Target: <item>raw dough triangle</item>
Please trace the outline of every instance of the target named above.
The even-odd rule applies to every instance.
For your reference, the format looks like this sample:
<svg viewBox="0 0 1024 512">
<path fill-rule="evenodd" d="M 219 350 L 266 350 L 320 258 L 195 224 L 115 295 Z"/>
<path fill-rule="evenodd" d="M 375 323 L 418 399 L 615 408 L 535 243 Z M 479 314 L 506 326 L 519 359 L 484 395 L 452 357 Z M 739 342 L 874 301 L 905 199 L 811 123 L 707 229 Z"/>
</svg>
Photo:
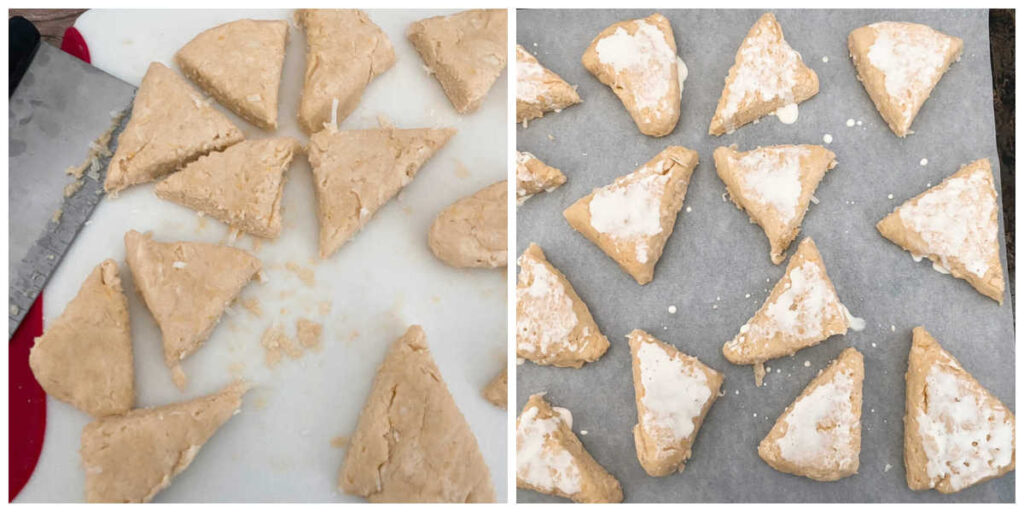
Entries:
<svg viewBox="0 0 1024 512">
<path fill-rule="evenodd" d="M 243 19 L 216 26 L 199 34 L 176 53 L 175 61 L 184 74 L 223 105 L 249 122 L 264 129 L 277 129 L 278 93 L 288 35 L 288 22 L 281 20 L 259 20 Z"/>
<path fill-rule="evenodd" d="M 852 325 L 856 328 L 862 320 L 853 318 L 837 296 L 820 255 L 812 239 L 807 237 L 800 243 L 796 252 L 791 258 L 784 275 L 775 285 L 763 305 L 741 329 L 734 339 L 723 345 L 723 354 L 732 364 L 753 365 L 758 387 L 762 384 L 764 373 L 762 362 L 793 354 L 804 348 L 813 346 L 835 334 L 845 334 Z"/>
<path fill-rule="evenodd" d="M 541 248 L 532 242 L 518 260 L 520 268 L 516 293 L 516 346 L 518 356 L 532 361 L 537 364 L 579 368 L 586 362 L 596 361 L 606 352 L 610 344 L 594 321 L 588 308 L 562 273 L 548 262 Z"/>
<path fill-rule="evenodd" d="M 941 183 L 904 203 L 879 222 L 876 227 L 882 235 L 911 253 L 918 260 L 925 256 L 932 261 L 935 269 L 965 280 L 981 293 L 1002 304 L 1004 289 L 1004 279 L 999 247 L 998 205 L 991 167 L 987 158 L 965 165 Z"/>
<path fill-rule="evenodd" d="M 408 129 L 382 128 L 378 129 L 344 131 L 324 130 L 313 135 L 308 150 L 308 157 L 314 174 L 320 226 L 320 257 L 326 258 L 335 252 L 369 221 L 376 211 L 393 197 L 414 178 L 420 167 L 440 149 L 456 131 L 451 128 L 429 129 Z"/>
<path fill-rule="evenodd" d="M 507 368 L 503 368 L 501 372 L 490 381 L 483 390 L 482 394 L 486 400 L 498 407 L 504 412 L 507 408 Z"/>
<path fill-rule="evenodd" d="M 717 398 L 724 378 L 722 374 L 700 362 L 697 358 L 682 353 L 675 348 L 641 330 L 634 330 L 628 336 L 632 359 L 632 370 L 638 421 L 633 431 L 638 460 L 650 476 L 664 476 L 685 470 L 685 462 L 690 458 L 691 448 L 706 415 Z"/>
<path fill-rule="evenodd" d="M 372 502 L 494 502 L 495 496 L 489 470 L 479 450 L 476 439 L 452 397 L 430 353 L 423 330 L 415 325 L 393 343 L 377 373 L 348 448 L 339 478 L 339 486 L 344 492 L 363 496 Z"/>
<path fill-rule="evenodd" d="M 531 396 L 516 421 L 516 469 L 517 487 L 570 499 L 578 503 L 617 503 L 622 501 L 623 495 L 620 483 L 592 458 L 572 430 L 571 415 L 567 409 L 553 408 L 544 400 L 542 393 Z"/>
<path fill-rule="evenodd" d="M 521 45 L 517 45 L 516 70 L 517 77 L 516 88 L 516 110 L 517 122 L 526 124 L 529 120 L 542 117 L 547 112 L 559 112 L 563 109 L 582 102 L 575 88 L 569 84 L 558 75 L 540 64 L 538 60 Z"/>
<path fill-rule="evenodd" d="M 260 237 L 275 238 L 280 234 L 281 226 L 280 205 L 286 173 L 295 153 L 301 151 L 301 145 L 292 137 L 244 141 L 219 152 L 211 153 L 187 165 L 181 170 L 156 185 L 155 190 L 158 197 L 178 203 L 226 223 L 235 228 Z"/>
<path fill-rule="evenodd" d="M 617 179 L 610 185 L 595 190 L 566 209 L 563 214 L 571 226 L 600 248 L 641 285 L 653 280 L 654 268 L 661 256 L 665 244 L 673 230 L 677 215 L 683 203 L 691 175 L 698 162 L 698 153 L 680 146 L 669 146 L 649 161 L 631 173 Z"/>
<path fill-rule="evenodd" d="M 242 250 L 220 245 L 192 242 L 161 243 L 132 230 L 125 234 L 126 259 L 136 286 L 162 332 L 165 362 L 174 373 L 175 381 L 179 388 L 184 388 L 184 376 L 180 370 L 179 362 L 199 348 L 215 327 L 224 311 L 243 288 L 261 268 L 260 260 Z"/>
<path fill-rule="evenodd" d="M 468 10 L 448 16 L 441 16 L 424 19 L 411 24 L 407 32 L 407 37 L 422 59 L 427 69 L 441 84 L 445 93 L 457 112 L 465 114 L 476 111 L 507 64 L 507 11 L 503 9 L 486 10 Z"/>
<path fill-rule="evenodd" d="M 428 233 L 428 246 L 437 258 L 449 265 L 458 268 L 495 268 L 507 266 L 507 224 L 508 214 L 507 195 L 508 181 L 504 180 L 488 186 L 469 196 L 461 198 L 441 211 L 435 219 Z"/>
<path fill-rule="evenodd" d="M 243 383 L 237 382 L 216 393 L 193 400 L 159 407 L 133 410 L 124 415 L 110 416 L 92 422 L 83 429 L 81 440 L 81 455 L 85 473 L 86 500 L 90 502 L 148 502 L 158 493 L 169 486 L 173 478 L 186 469 L 203 446 L 223 424 L 240 411 L 242 397 L 247 389 Z"/>
<path fill-rule="evenodd" d="M 104 186 L 107 192 L 115 193 L 129 186 L 152 181 L 209 152 L 221 150 L 244 139 L 243 134 L 226 116 L 211 106 L 209 102 L 176 73 L 159 62 L 152 62 L 149 67 L 135 96 L 130 119 L 118 138 L 116 150 L 109 164 Z"/>
<path fill-rule="evenodd" d="M 730 147 L 720 147 L 715 150 L 714 155 L 717 173 L 724 183 L 731 199 L 741 210 L 745 210 L 753 221 L 763 228 L 770 242 L 772 263 L 779 264 L 784 261 L 786 250 L 797 235 L 815 190 L 827 171 L 836 165 L 834 153 L 818 145 L 785 145 L 764 147 L 741 153 Z"/>
<path fill-rule="evenodd" d="M 53 321 L 43 335 L 37 338 L 29 356 L 29 364 L 36 379 L 48 394 L 96 417 L 128 412 L 135 400 L 134 387 L 133 354 L 128 306 L 122 287 L 117 263 L 113 260 L 105 260 L 93 270 L 82 285 L 78 293 L 67 305 L 59 317 Z"/>
<path fill-rule="evenodd" d="M 954 493 L 976 484 L 1002 476 L 1015 468 L 1015 416 L 1003 403 L 986 389 L 921 326 L 913 330 L 913 339 L 906 378 L 906 413 L 904 417 L 904 458 L 908 487 L 913 490 L 935 489 L 944 494 Z"/>
<path fill-rule="evenodd" d="M 516 151 L 517 204 L 521 205 L 535 194 L 542 192 L 550 192 L 566 182 L 566 177 L 561 170 L 546 164 L 531 153 Z"/>
<path fill-rule="evenodd" d="M 592 41 L 583 55 L 582 62 L 585 68 L 604 84 L 612 88 L 630 114 L 641 133 L 656 137 L 665 136 L 672 132 L 679 120 L 682 89 L 687 72 L 685 65 L 677 55 L 677 49 L 671 24 L 663 15 L 656 13 L 646 18 L 622 21 L 607 27 Z"/>
<path fill-rule="evenodd" d="M 361 10 L 300 9 L 295 14 L 295 20 L 305 33 L 306 41 L 306 61 L 305 80 L 301 97 L 298 118 L 301 127 L 308 135 L 319 131 L 328 123 L 335 126 L 353 112 L 358 105 L 364 90 L 374 78 L 391 68 L 395 62 L 394 50 L 386 34 Z"/>
<path fill-rule="evenodd" d="M 784 107 L 791 108 L 817 94 L 819 87 L 818 78 L 815 72 L 805 65 L 800 54 L 791 48 L 785 40 L 781 26 L 772 13 L 766 13 L 753 25 L 740 47 L 725 82 L 724 88 L 709 128 L 709 135 L 722 135 L 777 111 Z"/>
<path fill-rule="evenodd" d="M 858 473 L 861 442 L 862 385 L 864 376 L 863 357 L 855 348 L 847 348 L 829 366 L 813 379 L 792 404 L 788 406 L 758 448 L 758 454 L 768 465 L 781 472 L 802 476 L 819 481 L 835 481 Z"/>
<path fill-rule="evenodd" d="M 880 113 L 893 132 L 900 137 L 904 137 L 909 133 L 912 122 L 935 86 L 952 63 L 960 58 L 963 42 L 960 38 L 952 37 L 921 24 L 897 22 L 879 22 L 853 30 L 848 36 L 848 47 L 860 80 Z"/>
</svg>

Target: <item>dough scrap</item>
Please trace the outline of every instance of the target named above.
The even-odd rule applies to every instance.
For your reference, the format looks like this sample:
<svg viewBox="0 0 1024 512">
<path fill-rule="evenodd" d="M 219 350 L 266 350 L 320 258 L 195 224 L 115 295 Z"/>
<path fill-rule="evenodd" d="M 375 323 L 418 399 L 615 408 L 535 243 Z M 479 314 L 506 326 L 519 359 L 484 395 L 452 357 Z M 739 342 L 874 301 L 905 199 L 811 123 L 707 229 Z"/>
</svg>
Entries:
<svg viewBox="0 0 1024 512">
<path fill-rule="evenodd" d="M 458 200 L 440 212 L 428 232 L 428 245 L 436 257 L 450 266 L 461 268 L 471 267 L 484 268 L 494 268 L 507 266 L 507 222 L 508 216 L 507 193 L 507 181 L 503 180 L 488 186 L 471 195 Z"/>
<path fill-rule="evenodd" d="M 534 195 L 543 191 L 549 193 L 566 182 L 566 178 L 562 171 L 546 164 L 531 153 L 516 151 L 517 204 L 521 205 Z"/>
<path fill-rule="evenodd" d="M 491 380 L 484 389 L 482 393 L 486 400 L 503 410 L 507 410 L 507 368 L 503 368 L 502 371 Z"/>
<path fill-rule="evenodd" d="M 579 96 L 575 87 L 569 84 L 558 75 L 540 64 L 538 60 L 521 45 L 516 45 L 516 109 L 517 123 L 525 123 L 530 120 L 542 117 L 546 112 L 558 112 L 582 101 Z"/>
</svg>

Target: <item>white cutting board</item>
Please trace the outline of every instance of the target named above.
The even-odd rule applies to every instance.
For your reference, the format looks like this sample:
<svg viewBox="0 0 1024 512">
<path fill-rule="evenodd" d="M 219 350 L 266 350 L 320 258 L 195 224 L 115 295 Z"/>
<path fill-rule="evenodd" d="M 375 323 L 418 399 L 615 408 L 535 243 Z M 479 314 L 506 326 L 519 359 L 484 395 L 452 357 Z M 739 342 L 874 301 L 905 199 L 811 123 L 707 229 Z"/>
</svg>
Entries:
<svg viewBox="0 0 1024 512">
<path fill-rule="evenodd" d="M 397 56 L 396 65 L 371 83 L 354 113 L 341 124 L 342 129 L 375 127 L 381 114 L 399 127 L 454 126 L 459 132 L 421 170 L 416 179 L 329 260 L 317 259 L 317 224 L 310 168 L 300 156 L 290 170 L 283 201 L 284 228 L 281 237 L 254 250 L 263 261 L 267 282 L 250 284 L 241 295 L 260 299 L 264 313 L 259 319 L 236 304 L 201 349 L 183 362 L 189 381 L 185 394 L 176 390 L 163 363 L 159 331 L 134 288 L 124 261 L 123 235 L 127 230 L 152 231 L 156 240 L 227 241 L 226 226 L 154 196 L 152 184 L 134 187 L 100 204 L 45 290 L 46 323 L 58 316 L 93 267 L 106 258 L 119 260 L 130 307 L 135 356 L 137 406 L 156 406 L 212 393 L 238 376 L 253 383 L 241 411 L 208 442 L 191 465 L 155 501 L 290 502 L 362 501 L 335 490 L 344 450 L 330 445 L 333 437 L 351 434 L 385 349 L 411 324 L 422 324 L 435 359 L 459 408 L 468 420 L 488 464 L 499 501 L 506 501 L 506 414 L 481 398 L 480 389 L 506 365 L 506 273 L 501 270 L 455 270 L 435 259 L 426 244 L 426 233 L 436 214 L 450 203 L 506 176 L 506 78 L 502 75 L 477 113 L 458 116 L 403 34 L 411 22 L 446 11 L 369 11 L 370 17 L 389 35 Z M 90 47 L 93 64 L 137 86 L 150 62 L 156 60 L 173 67 L 172 54 L 196 34 L 218 24 L 242 18 L 291 19 L 291 11 L 130 11 L 90 10 L 75 22 Z M 84 497 L 84 475 L 78 452 L 80 433 L 90 418 L 65 404 L 50 398 L 46 438 L 37 469 L 18 501 L 81 501 Z M 324 323 L 322 350 L 266 368 L 260 338 L 266 328 L 277 321 L 291 334 L 299 316 Z M 280 95 L 278 135 L 290 135 L 306 141 L 295 120 L 304 67 L 304 36 L 292 25 Z M 316 271 L 312 288 L 283 266 L 290 261 Z M 270 135 L 229 114 L 250 139 Z M 233 246 L 253 251 L 253 239 L 240 235 Z M 318 303 L 331 300 L 330 314 L 319 315 Z"/>
</svg>

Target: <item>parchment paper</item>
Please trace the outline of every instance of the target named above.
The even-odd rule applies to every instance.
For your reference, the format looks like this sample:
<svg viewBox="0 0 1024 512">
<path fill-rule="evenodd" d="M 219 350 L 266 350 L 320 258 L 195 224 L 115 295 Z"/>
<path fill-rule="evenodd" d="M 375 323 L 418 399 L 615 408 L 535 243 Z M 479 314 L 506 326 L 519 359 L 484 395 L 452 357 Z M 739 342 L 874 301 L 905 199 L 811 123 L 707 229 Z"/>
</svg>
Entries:
<svg viewBox="0 0 1024 512">
<path fill-rule="evenodd" d="M 738 45 L 762 11 L 737 10 L 661 11 L 671 21 L 679 52 L 690 70 L 682 99 L 682 118 L 673 133 L 659 140 L 641 135 L 618 99 L 583 68 L 579 60 L 594 36 L 613 22 L 647 16 L 654 11 L 518 11 L 517 39 L 545 64 L 577 87 L 584 103 L 517 128 L 518 147 L 565 171 L 569 181 L 556 191 L 531 198 L 518 212 L 518 251 L 535 241 L 574 286 L 613 345 L 602 359 L 579 370 L 542 367 L 527 362 L 518 367 L 517 411 L 532 393 L 545 392 L 552 403 L 572 410 L 575 430 L 593 457 L 621 481 L 627 502 L 1006 502 L 1014 500 L 1014 473 L 946 497 L 934 491 L 911 492 L 906 485 L 902 456 L 905 371 L 913 326 L 923 325 L 985 386 L 1012 408 L 1014 401 L 1014 345 L 1011 297 L 1001 306 L 973 290 L 965 281 L 939 274 L 878 234 L 873 225 L 897 206 L 977 158 L 988 157 L 999 181 L 992 103 L 986 11 L 775 11 L 788 41 L 820 76 L 820 94 L 801 105 L 797 123 L 785 126 L 772 116 L 719 138 L 706 133 Z M 764 231 L 723 197 L 725 190 L 715 171 L 711 152 L 720 145 L 738 144 L 740 150 L 785 143 L 821 144 L 828 133 L 839 165 L 824 177 L 800 233 L 814 238 L 841 299 L 868 327 L 767 364 L 772 372 L 763 388 L 755 388 L 751 367 L 729 364 L 720 348 L 759 307 L 785 268 L 771 264 Z M 696 149 L 701 155 L 681 213 L 651 283 L 641 288 L 599 249 L 569 227 L 560 212 L 589 191 L 631 171 L 670 144 Z M 700 431 L 684 473 L 660 478 L 648 477 L 637 461 L 631 431 L 636 419 L 627 332 L 640 327 L 725 373 L 724 394 L 714 405 Z M 850 345 L 866 357 L 859 474 L 831 484 L 776 472 L 757 457 L 756 448 L 784 409 L 824 366 Z M 886 127 L 857 78 L 846 47 L 848 33 L 859 26 L 885 20 L 921 22 L 965 40 L 963 56 L 940 81 L 912 126 L 916 133 L 901 141 Z M 558 500 L 520 489 L 519 502 Z"/>
</svg>

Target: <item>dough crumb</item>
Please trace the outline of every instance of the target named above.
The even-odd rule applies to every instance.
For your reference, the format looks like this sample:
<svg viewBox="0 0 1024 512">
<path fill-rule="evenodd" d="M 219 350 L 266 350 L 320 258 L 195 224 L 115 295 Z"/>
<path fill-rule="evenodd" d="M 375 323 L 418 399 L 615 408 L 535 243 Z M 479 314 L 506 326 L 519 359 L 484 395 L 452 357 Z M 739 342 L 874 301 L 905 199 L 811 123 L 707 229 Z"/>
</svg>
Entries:
<svg viewBox="0 0 1024 512">
<path fill-rule="evenodd" d="M 332 301 L 328 300 L 318 302 L 318 311 L 321 316 L 325 316 L 329 314 L 332 306 Z"/>
<path fill-rule="evenodd" d="M 464 179 L 470 176 L 470 172 L 462 162 L 458 160 L 455 160 L 455 168 L 454 172 L 455 176 L 461 179 Z"/>
<path fill-rule="evenodd" d="M 321 324 L 304 318 L 299 318 L 296 324 L 296 335 L 300 344 L 304 348 L 319 351 L 321 348 L 321 337 L 323 328 Z"/>
<path fill-rule="evenodd" d="M 315 274 L 314 270 L 300 265 L 293 262 L 288 262 L 285 266 L 286 269 L 292 272 L 305 284 L 311 287 L 315 285 Z"/>
<path fill-rule="evenodd" d="M 265 350 L 265 362 L 266 366 L 272 368 L 281 362 L 285 354 L 294 359 L 302 356 L 302 350 L 295 345 L 292 339 L 288 337 L 280 326 L 273 325 L 264 332 L 261 342 Z"/>
<path fill-rule="evenodd" d="M 262 317 L 262 311 L 261 304 L 258 298 L 248 298 L 241 301 L 242 306 L 253 315 L 257 317 Z"/>
</svg>

